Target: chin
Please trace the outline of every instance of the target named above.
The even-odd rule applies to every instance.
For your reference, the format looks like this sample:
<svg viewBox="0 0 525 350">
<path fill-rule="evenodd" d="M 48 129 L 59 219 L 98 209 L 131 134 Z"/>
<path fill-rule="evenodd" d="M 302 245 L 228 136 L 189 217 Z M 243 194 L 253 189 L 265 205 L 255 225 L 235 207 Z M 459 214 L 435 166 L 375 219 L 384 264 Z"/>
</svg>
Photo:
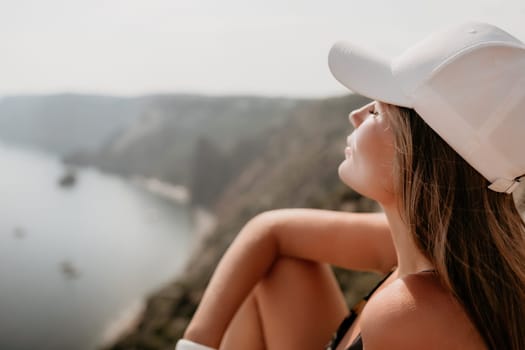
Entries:
<svg viewBox="0 0 525 350">
<path fill-rule="evenodd" d="M 338 166 L 338 175 L 340 180 L 346 185 L 355 191 L 364 196 L 372 198 L 366 192 L 366 186 L 360 185 L 356 178 L 351 174 L 356 171 L 352 169 L 349 165 L 347 160 L 345 160 Z"/>
<path fill-rule="evenodd" d="M 338 174 L 339 178 L 343 183 L 352 188 L 352 186 L 350 182 L 349 184 L 348 173 L 348 169 L 346 169 L 346 165 L 347 161 L 346 160 L 342 160 L 344 161 L 339 165 L 338 170 Z"/>
<path fill-rule="evenodd" d="M 347 185 L 350 186 L 347 182 L 346 178 L 346 174 L 348 170 L 347 167 L 347 161 L 345 158 L 340 164 L 338 168 L 338 176 L 341 181 Z"/>
<path fill-rule="evenodd" d="M 380 180 L 373 180 L 373 177 L 369 176 L 351 176 L 355 174 L 355 169 L 351 168 L 346 159 L 338 166 L 338 175 L 341 181 L 353 190 L 363 196 L 376 201 L 382 204 L 390 202 L 392 195 L 392 193 L 385 190 L 385 188 L 380 185 Z"/>
</svg>

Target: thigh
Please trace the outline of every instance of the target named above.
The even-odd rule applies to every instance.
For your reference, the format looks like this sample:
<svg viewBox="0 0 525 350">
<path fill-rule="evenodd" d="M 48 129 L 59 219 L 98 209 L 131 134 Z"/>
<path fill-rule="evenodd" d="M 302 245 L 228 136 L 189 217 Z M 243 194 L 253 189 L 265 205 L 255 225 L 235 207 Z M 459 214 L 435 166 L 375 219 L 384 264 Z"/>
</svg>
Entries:
<svg viewBox="0 0 525 350">
<path fill-rule="evenodd" d="M 230 323 L 222 339 L 220 347 L 221 350 L 249 349 L 252 350 L 263 350 L 267 349 L 265 342 L 257 301 L 254 293 L 251 293 L 241 306 Z"/>
<path fill-rule="evenodd" d="M 343 318 L 348 314 L 348 308 L 331 269 L 328 265 L 294 258 L 281 258 L 275 264 L 270 272 L 257 286 L 254 292 L 260 316 L 260 320 L 267 349 L 275 350 L 284 349 L 322 349 L 327 343 Z"/>
<path fill-rule="evenodd" d="M 221 349 L 249 349 L 253 350 L 266 349 L 274 350 L 285 349 L 310 349 L 321 350 L 330 339 L 340 322 L 348 313 L 348 309 L 332 271 L 328 265 L 292 258 L 281 258 L 275 263 L 270 271 L 257 285 L 242 305 L 230 323 L 221 343 Z"/>
</svg>

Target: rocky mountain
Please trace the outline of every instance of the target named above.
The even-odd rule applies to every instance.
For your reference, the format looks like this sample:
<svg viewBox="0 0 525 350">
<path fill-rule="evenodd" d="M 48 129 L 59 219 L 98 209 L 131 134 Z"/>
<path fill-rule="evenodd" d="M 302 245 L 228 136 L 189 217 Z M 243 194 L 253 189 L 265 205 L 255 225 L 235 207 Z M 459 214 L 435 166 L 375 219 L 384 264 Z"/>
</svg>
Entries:
<svg viewBox="0 0 525 350">
<path fill-rule="evenodd" d="M 353 95 L 337 98 L 305 101 L 295 106 L 286 121 L 276 131 L 265 135 L 265 141 L 253 157 L 232 170 L 232 177 L 220 192 L 214 203 L 213 208 L 218 220 L 215 230 L 207 236 L 193 254 L 184 273 L 172 282 L 148 298 L 147 307 L 135 327 L 106 349 L 173 349 L 175 342 L 181 335 L 196 307 L 207 283 L 218 261 L 233 239 L 247 221 L 256 214 L 266 210 L 284 207 L 303 207 L 360 211 L 378 210 L 373 202 L 362 197 L 345 186 L 338 178 L 337 167 L 344 157 L 343 151 L 347 135 L 351 130 L 347 117 L 349 111 L 367 102 L 365 98 Z M 376 275 L 344 272 L 336 269 L 337 276 L 349 303 L 356 301 L 377 279 Z M 200 184 L 205 185 L 215 174 L 214 167 L 221 168 L 224 161 L 219 159 L 216 163 L 206 162 L 195 165 L 196 176 L 202 176 Z M 199 146 L 203 153 L 216 157 L 211 144 L 203 140 Z M 250 140 L 238 148 L 249 148 Z"/>
<path fill-rule="evenodd" d="M 42 96 L 10 96 L 0 99 L 0 140 L 5 143 L 42 150 L 62 156 L 68 164 L 95 166 L 105 171 L 128 176 L 137 175 L 156 178 L 178 185 L 191 186 L 197 200 L 203 204 L 211 203 L 214 195 L 207 190 L 212 184 L 203 187 L 194 185 L 202 181 L 193 179 L 192 169 L 196 164 L 203 164 L 205 160 L 212 163 L 222 159 L 223 169 L 219 170 L 216 165 L 215 183 L 222 186 L 231 176 L 228 171 L 253 155 L 259 147 L 254 145 L 264 143 L 263 134 L 279 127 L 288 117 L 290 113 L 301 100 L 244 96 L 219 97 L 177 94 L 171 95 L 153 95 L 126 98 L 90 95 L 61 94 Z M 210 159 L 211 151 L 217 156 Z M 194 163 L 196 156 L 200 161 Z"/>
<path fill-rule="evenodd" d="M 183 274 L 147 298 L 147 306 L 134 327 L 105 349 L 150 349 L 172 349 L 185 328 L 219 259 L 245 223 L 253 216 L 263 211 L 283 207 L 304 207 L 354 211 L 371 211 L 379 209 L 374 203 L 347 188 L 338 178 L 337 167 L 344 157 L 343 151 L 347 134 L 352 131 L 347 118 L 349 111 L 369 101 L 356 95 L 314 100 L 298 100 L 249 97 L 214 97 L 178 95 L 150 96 L 126 99 L 91 96 L 60 95 L 39 97 L 13 97 L 0 100 L 0 140 L 40 148 L 67 156 L 69 162 L 82 165 L 96 165 L 105 170 L 127 175 L 137 174 L 154 177 L 177 184 L 185 184 L 190 188 L 194 203 L 206 206 L 217 218 L 216 228 L 205 237 L 194 252 Z M 378 279 L 375 275 L 345 272 L 336 268 L 336 275 L 349 304 L 355 302 Z M 523 198 L 519 204 L 523 213 L 525 205 Z"/>
<path fill-rule="evenodd" d="M 172 349 L 187 324 L 218 261 L 237 233 L 250 218 L 263 211 L 283 207 L 304 207 L 359 211 L 378 210 L 375 204 L 350 190 L 338 179 L 337 168 L 342 159 L 347 134 L 351 131 L 347 116 L 351 110 L 369 101 L 365 98 L 354 95 L 326 99 L 300 100 L 247 97 L 210 97 L 177 95 L 147 96 L 138 98 L 122 99 L 61 95 L 62 96 L 8 98 L 0 102 L 0 138 L 9 142 L 41 148 L 63 155 L 69 163 L 94 166 L 120 174 L 149 176 L 190 187 L 194 204 L 206 206 L 217 218 L 216 228 L 204 238 L 193 254 L 183 274 L 148 298 L 146 308 L 134 328 L 106 348 L 111 349 Z M 377 276 L 343 272 L 336 269 L 338 279 L 350 304 L 363 294 L 369 286 L 377 280 Z M 62 105 L 61 98 L 68 102 Z"/>
<path fill-rule="evenodd" d="M 238 149 L 239 145 L 246 140 L 262 142 L 261 135 L 278 128 L 302 100 L 297 100 L 274 98 L 264 98 L 245 96 L 218 97 L 171 95 L 149 97 L 138 118 L 114 135 L 97 152 L 78 152 L 65 158 L 68 163 L 80 165 L 94 165 L 106 171 L 126 175 L 138 175 L 155 178 L 180 185 L 190 186 L 197 192 L 202 189 L 193 187 L 194 181 L 193 177 L 194 159 L 199 158 L 199 163 L 219 163 L 219 159 L 238 161 L 240 154 L 252 155 Z M 228 171 L 231 167 L 225 163 L 221 171 L 215 164 L 216 176 L 215 181 L 220 178 L 224 180 L 229 178 Z"/>
</svg>

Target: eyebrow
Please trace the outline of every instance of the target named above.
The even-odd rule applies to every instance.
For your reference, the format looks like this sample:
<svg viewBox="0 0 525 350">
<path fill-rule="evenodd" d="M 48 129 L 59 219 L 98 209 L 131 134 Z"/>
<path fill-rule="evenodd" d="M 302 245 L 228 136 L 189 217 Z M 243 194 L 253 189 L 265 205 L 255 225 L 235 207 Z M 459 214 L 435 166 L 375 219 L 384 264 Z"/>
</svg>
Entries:
<svg viewBox="0 0 525 350">
<path fill-rule="evenodd" d="M 386 111 L 381 107 L 381 102 L 379 101 L 375 101 L 374 104 L 376 110 L 382 114 Z"/>
<path fill-rule="evenodd" d="M 382 104 L 381 102 L 376 100 L 374 103 L 374 107 L 377 113 L 384 116 L 386 115 L 387 110 L 382 108 L 381 105 Z"/>
</svg>

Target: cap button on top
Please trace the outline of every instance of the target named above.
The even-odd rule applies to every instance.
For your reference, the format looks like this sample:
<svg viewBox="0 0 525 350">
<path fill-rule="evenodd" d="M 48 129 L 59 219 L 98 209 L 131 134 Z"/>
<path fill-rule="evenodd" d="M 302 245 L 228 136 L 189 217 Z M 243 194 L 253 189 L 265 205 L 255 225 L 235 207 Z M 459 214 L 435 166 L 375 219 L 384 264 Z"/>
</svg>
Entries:
<svg viewBox="0 0 525 350">
<path fill-rule="evenodd" d="M 468 30 L 468 33 L 473 34 L 477 33 L 477 30 L 472 28 Z"/>
</svg>

